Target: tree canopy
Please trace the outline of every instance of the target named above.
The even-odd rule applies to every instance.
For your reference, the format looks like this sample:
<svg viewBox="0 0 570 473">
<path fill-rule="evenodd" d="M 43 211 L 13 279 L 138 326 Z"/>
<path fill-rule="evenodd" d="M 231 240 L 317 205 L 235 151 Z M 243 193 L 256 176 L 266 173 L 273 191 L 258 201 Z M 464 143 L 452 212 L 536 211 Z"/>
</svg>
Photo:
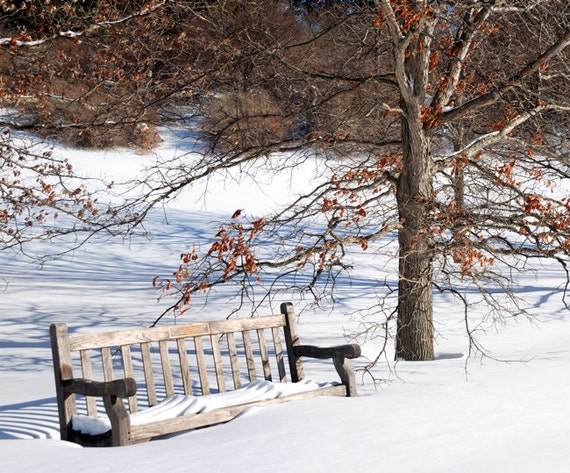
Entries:
<svg viewBox="0 0 570 473">
<path fill-rule="evenodd" d="M 568 158 L 570 7 L 565 1 L 447 1 L 381 0 L 374 2 L 125 2 L 125 10 L 102 8 L 79 33 L 58 35 L 19 26 L 23 39 L 12 38 L 4 47 L 13 51 L 0 59 L 16 73 L 2 77 L 5 100 L 20 108 L 48 134 L 86 138 L 83 144 L 97 145 L 100 135 L 152 144 L 153 136 L 145 135 L 150 126 L 171 121 L 197 128 L 203 141 L 199 158 L 194 154 L 161 161 L 147 177 L 139 198 L 124 203 L 135 227 L 153 206 L 175 197 L 182 188 L 230 168 L 245 170 L 293 168 L 307 159 L 319 159 L 321 173 L 312 190 L 292 198 L 290 204 L 270 215 L 248 217 L 240 209 L 214 236 L 211 246 L 186 252 L 174 276 L 154 281 L 167 293 L 174 293 L 173 311 L 183 311 L 195 294 L 232 281 L 244 293 L 259 280 L 267 282 L 267 298 L 279 290 L 305 289 L 319 300 L 339 276 L 351 270 L 344 257 L 354 248 L 374 254 L 386 252 L 386 242 L 396 240 L 399 265 L 397 301 L 391 305 L 382 300 L 373 309 L 388 332 L 395 325 L 396 356 L 415 361 L 434 358 L 432 290 L 451 291 L 468 310 L 463 288 L 473 287 L 499 316 L 504 307 L 489 288 L 497 284 L 509 294 L 514 275 L 530 258 L 553 258 L 565 267 L 570 246 L 570 200 L 562 189 L 570 171 Z M 31 47 L 34 35 L 45 39 Z M 53 60 L 38 60 L 50 53 Z"/>
</svg>

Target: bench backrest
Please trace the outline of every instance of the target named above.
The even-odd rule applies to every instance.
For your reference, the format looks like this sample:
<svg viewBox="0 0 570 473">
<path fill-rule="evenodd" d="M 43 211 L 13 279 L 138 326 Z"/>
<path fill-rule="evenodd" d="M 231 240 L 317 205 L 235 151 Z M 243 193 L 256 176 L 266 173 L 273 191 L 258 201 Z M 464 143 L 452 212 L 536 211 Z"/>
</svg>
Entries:
<svg viewBox="0 0 570 473">
<path fill-rule="evenodd" d="M 293 352 L 292 347 L 299 343 L 295 318 L 291 304 L 282 304 L 281 314 L 266 316 L 140 329 L 91 334 L 69 335 L 65 324 L 54 324 L 51 331 L 56 381 L 74 378 L 84 378 L 102 382 L 125 377 L 135 378 L 137 384 L 137 395 L 128 399 L 128 408 L 132 414 L 145 407 L 154 405 L 164 398 L 178 393 L 203 395 L 235 389 L 250 381 L 261 379 L 277 382 L 296 381 L 304 378 L 300 359 L 287 354 Z M 76 413 L 76 395 L 66 396 L 62 391 L 57 393 L 61 410 L 67 412 L 65 418 Z M 94 398 L 85 396 L 85 407 L 87 415 L 96 416 L 98 407 Z"/>
</svg>

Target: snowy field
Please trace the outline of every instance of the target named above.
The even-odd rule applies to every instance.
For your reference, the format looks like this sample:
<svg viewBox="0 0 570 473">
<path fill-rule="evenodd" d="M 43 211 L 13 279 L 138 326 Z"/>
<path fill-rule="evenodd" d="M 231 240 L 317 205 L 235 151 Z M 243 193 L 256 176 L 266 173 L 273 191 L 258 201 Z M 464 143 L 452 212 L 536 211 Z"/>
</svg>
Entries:
<svg viewBox="0 0 570 473">
<path fill-rule="evenodd" d="M 266 175 L 257 186 L 250 182 L 210 183 L 204 197 L 204 188 L 185 195 L 167 211 L 168 225 L 162 213 L 153 215 L 148 225 L 153 237 L 93 243 L 41 268 L 20 255 L 0 254 L 2 311 L 0 322 L 0 469 L 1 473 L 198 472 L 323 472 L 327 471 L 472 473 L 491 472 L 569 472 L 570 465 L 570 318 L 561 301 L 563 273 L 556 267 L 543 267 L 526 273 L 518 288 L 524 306 L 534 315 L 534 321 L 511 321 L 480 333 L 480 340 L 500 361 L 468 357 L 468 344 L 462 326 L 462 309 L 450 299 L 436 296 L 437 360 L 429 363 L 380 363 L 372 374 L 383 382 L 375 386 L 368 376 L 359 375 L 359 398 L 322 398 L 252 409 L 229 423 L 135 446 L 110 449 L 86 449 L 59 439 L 48 330 L 50 322 L 67 322 L 73 331 L 109 330 L 150 324 L 162 310 L 151 284 L 153 276 L 169 274 L 178 265 L 178 254 L 211 233 L 216 223 L 240 207 L 256 213 L 280 200 Z M 373 295 L 374 269 L 383 268 L 389 273 L 389 264 L 367 254 L 353 277 L 353 286 L 340 287 L 342 299 L 334 312 L 303 313 L 298 324 L 303 342 L 314 344 L 344 343 L 343 337 L 359 330 L 358 319 L 344 314 L 365 306 Z M 121 152 L 100 154 L 71 151 L 76 167 L 95 174 L 105 168 L 122 175 L 149 158 Z M 229 304 L 222 290 L 212 295 L 211 304 L 188 315 L 194 320 L 224 317 Z M 334 381 L 332 366 L 317 365 L 308 371 L 314 381 Z M 380 341 L 370 340 L 363 345 L 364 357 L 352 364 L 359 368 L 375 356 Z M 174 153 L 176 144 L 171 140 L 159 152 Z"/>
</svg>

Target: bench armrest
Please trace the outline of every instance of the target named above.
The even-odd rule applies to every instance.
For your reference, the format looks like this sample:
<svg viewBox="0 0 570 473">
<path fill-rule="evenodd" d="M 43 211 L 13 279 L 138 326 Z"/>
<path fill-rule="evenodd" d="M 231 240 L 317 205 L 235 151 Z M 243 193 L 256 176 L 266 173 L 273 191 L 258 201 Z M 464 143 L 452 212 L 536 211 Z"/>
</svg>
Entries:
<svg viewBox="0 0 570 473">
<path fill-rule="evenodd" d="M 111 424 L 111 444 L 114 446 L 129 445 L 130 441 L 130 417 L 121 399 L 135 395 L 137 390 L 136 381 L 132 378 L 119 379 L 107 382 L 100 382 L 79 378 L 62 380 L 62 385 L 64 393 L 69 394 L 78 394 L 88 396 L 98 396 L 103 398 L 104 407 Z"/>
<path fill-rule="evenodd" d="M 62 380 L 63 389 L 67 393 L 71 393 L 89 396 L 97 396 L 101 397 L 109 395 L 124 398 L 135 395 L 137 390 L 136 381 L 132 378 L 119 379 L 107 382 L 99 382 L 81 378 Z"/>
<path fill-rule="evenodd" d="M 327 347 L 319 347 L 308 345 L 298 345 L 293 347 L 293 354 L 297 357 L 310 357 L 320 359 L 327 359 L 331 358 L 343 385 L 345 385 L 347 390 L 347 396 L 351 397 L 356 395 L 356 385 L 355 376 L 348 360 L 358 358 L 361 354 L 361 349 L 359 345 L 355 344 L 350 344 L 341 346 Z"/>
<path fill-rule="evenodd" d="M 344 345 L 331 347 L 319 347 L 308 345 L 299 345 L 292 347 L 296 356 L 303 356 L 321 359 L 336 358 L 343 358 L 352 359 L 360 357 L 361 353 L 361 349 L 359 345 L 355 344 Z"/>
</svg>

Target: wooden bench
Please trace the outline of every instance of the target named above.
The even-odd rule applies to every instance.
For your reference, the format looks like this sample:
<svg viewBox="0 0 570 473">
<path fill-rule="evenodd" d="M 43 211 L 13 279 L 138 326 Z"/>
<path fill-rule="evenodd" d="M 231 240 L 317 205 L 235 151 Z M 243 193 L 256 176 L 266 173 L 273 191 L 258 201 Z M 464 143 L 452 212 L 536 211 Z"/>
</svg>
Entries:
<svg viewBox="0 0 570 473">
<path fill-rule="evenodd" d="M 294 311 L 291 303 L 283 303 L 280 314 L 246 318 L 91 334 L 69 335 L 65 324 L 52 324 L 50 331 L 60 424 L 61 439 L 91 446 L 128 445 L 164 435 L 226 422 L 250 407 L 318 396 L 356 396 L 355 376 L 347 360 L 360 356 L 360 347 L 354 344 L 323 348 L 300 344 Z M 135 425 L 130 416 L 175 395 L 206 396 L 238 389 L 257 379 L 281 383 L 288 382 L 297 383 L 305 378 L 302 357 L 332 360 L 341 382 L 277 398 L 251 402 Z M 72 418 L 79 415 L 95 417 L 106 413 L 112 430 L 96 436 L 79 434 L 72 426 Z"/>
</svg>

